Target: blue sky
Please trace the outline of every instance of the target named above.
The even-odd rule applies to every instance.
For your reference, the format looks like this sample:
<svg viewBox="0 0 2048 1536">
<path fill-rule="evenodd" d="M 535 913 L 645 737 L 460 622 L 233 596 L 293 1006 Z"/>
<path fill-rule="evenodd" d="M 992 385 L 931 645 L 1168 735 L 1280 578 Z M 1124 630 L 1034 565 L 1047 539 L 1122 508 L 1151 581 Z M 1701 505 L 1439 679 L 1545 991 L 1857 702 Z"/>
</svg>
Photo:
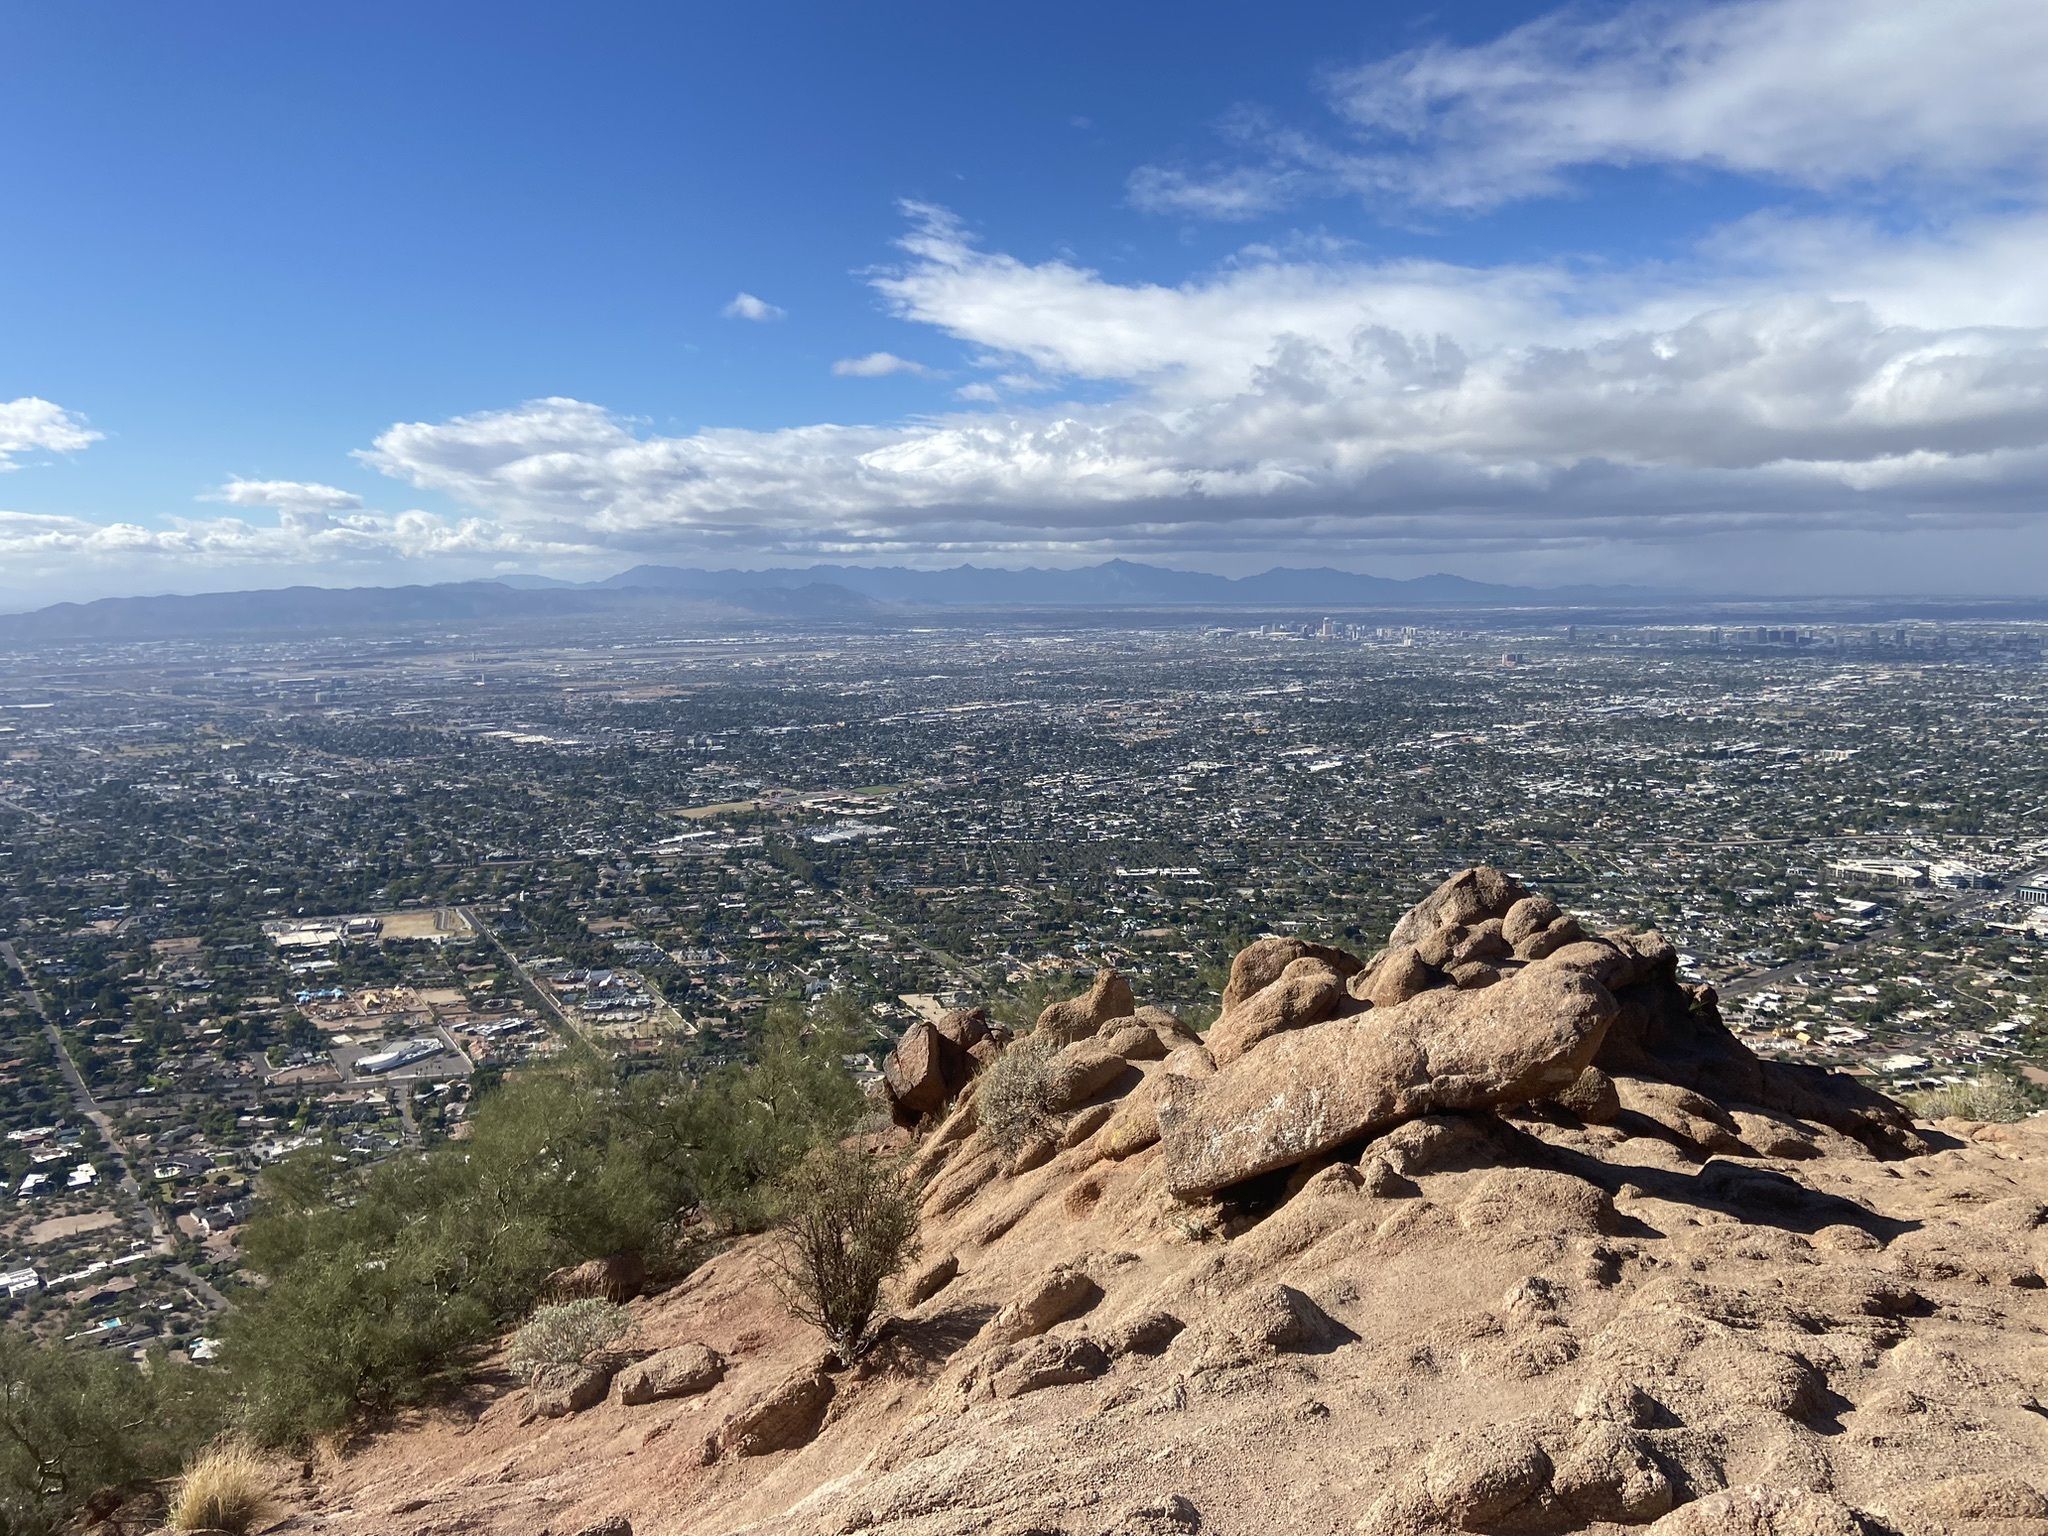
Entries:
<svg viewBox="0 0 2048 1536">
<path fill-rule="evenodd" d="M 2048 571 L 2041 493 L 2048 480 L 2048 210 L 2048 6 L 1993 0 L 1912 9 L 1841 0 L 1597 6 L 1101 5 L 110 5 L 22 7 L 0 66 L 0 127 L 14 146 L 0 266 L 0 606 L 119 592 L 440 579 L 518 569 L 597 575 L 647 558 L 696 563 L 1073 563 L 1117 554 L 1230 571 L 1303 561 L 1541 581 L 1610 578 L 1767 590 L 2033 590 Z"/>
</svg>

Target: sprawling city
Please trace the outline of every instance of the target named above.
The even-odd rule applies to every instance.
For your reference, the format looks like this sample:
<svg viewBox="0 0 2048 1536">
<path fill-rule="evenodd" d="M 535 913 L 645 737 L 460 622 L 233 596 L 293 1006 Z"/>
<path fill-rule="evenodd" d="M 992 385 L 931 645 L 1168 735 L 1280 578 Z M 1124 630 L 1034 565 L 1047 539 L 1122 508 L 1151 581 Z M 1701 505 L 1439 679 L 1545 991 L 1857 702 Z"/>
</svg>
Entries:
<svg viewBox="0 0 2048 1536">
<path fill-rule="evenodd" d="M 867 1078 L 906 1024 L 968 1002 L 1014 1013 L 1107 965 L 1195 1024 L 1214 1018 L 1231 954 L 1259 934 L 1299 935 L 1371 953 L 1415 889 L 1485 861 L 1607 925 L 1663 929 L 1758 1052 L 1840 1068 L 1902 1095 L 2001 1071 L 2048 1084 L 2048 850 L 2044 625 L 1928 622 L 1823 626 L 1587 625 L 1566 614 L 1412 623 L 1366 614 L 1252 622 L 1123 613 L 894 627 L 790 628 L 532 644 L 424 632 L 392 639 L 73 646 L 8 657 L 0 693 L 0 957 L 7 961 L 4 1281 L 17 1317 L 62 1337 L 207 1353 L 210 1315 L 239 1279 L 236 1236 L 263 1168 L 310 1144 L 368 1163 L 460 1133 L 477 1077 L 582 1051 L 633 1062 L 743 1060 L 774 1001 L 850 1003 L 870 1036 L 851 1066 Z"/>
</svg>

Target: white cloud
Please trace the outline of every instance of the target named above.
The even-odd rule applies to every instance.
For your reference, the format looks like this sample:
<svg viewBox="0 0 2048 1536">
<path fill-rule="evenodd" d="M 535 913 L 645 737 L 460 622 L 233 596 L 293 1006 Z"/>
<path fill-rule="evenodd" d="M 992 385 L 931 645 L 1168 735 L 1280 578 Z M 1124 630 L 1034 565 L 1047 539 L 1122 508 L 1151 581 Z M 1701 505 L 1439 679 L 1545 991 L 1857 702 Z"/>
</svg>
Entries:
<svg viewBox="0 0 2048 1536">
<path fill-rule="evenodd" d="M 63 453 L 76 452 L 101 439 L 103 434 L 89 427 L 82 417 L 40 397 L 28 396 L 0 402 L 0 472 L 16 469 L 20 458 L 36 451 Z"/>
<path fill-rule="evenodd" d="M 895 316 L 951 338 L 993 375 L 958 392 L 983 405 L 1044 383 L 1060 402 L 914 418 L 891 424 L 661 434 L 588 402 L 559 397 L 387 429 L 358 458 L 371 469 L 459 508 L 458 517 L 374 511 L 336 487 L 296 481 L 230 481 L 217 498 L 278 520 L 223 518 L 155 530 L 16 516 L 0 526 L 0 550 L 59 547 L 121 559 L 350 561 L 659 558 L 1213 556 L 1259 564 L 1298 555 L 1567 561 L 1720 536 L 1745 549 L 1785 535 L 1920 538 L 2041 523 L 2048 478 L 2048 293 L 2029 274 L 2048 269 L 2048 217 L 2010 213 L 1898 239 L 1874 224 L 1756 221 L 1725 231 L 1691 260 L 1635 268 L 1284 257 L 1229 263 L 1176 284 L 1118 282 L 1070 260 L 1027 261 L 983 248 L 945 210 L 914 206 L 898 264 L 870 278 Z"/>
<path fill-rule="evenodd" d="M 1244 221 L 1263 217 L 1288 205 L 1304 188 L 1300 172 L 1270 163 L 1198 173 L 1175 167 L 1142 166 L 1132 173 L 1126 189 L 1131 204 L 1143 211 L 1226 221 Z"/>
<path fill-rule="evenodd" d="M 2048 315 L 2021 326 L 1918 325 L 1822 291 L 1782 293 L 1782 270 L 1767 278 L 1617 279 L 1550 268 L 1470 269 L 1411 262 L 1238 268 L 1173 287 L 1117 283 L 1065 262 L 1031 264 L 977 249 L 954 220 L 925 208 L 904 244 L 910 259 L 875 282 L 900 314 L 1052 375 L 1122 385 L 1112 401 L 1005 415 L 957 415 L 888 426 L 642 436 L 598 408 L 566 399 L 390 430 L 365 457 L 372 467 L 549 538 L 590 537 L 625 551 L 897 553 L 907 550 L 1359 548 L 1437 538 L 1477 549 L 1591 538 L 1668 539 L 1774 521 L 1873 527 L 2029 515 L 2048 453 Z"/>
<path fill-rule="evenodd" d="M 1638 1 L 1615 10 L 1563 9 L 1475 47 L 1431 44 L 1332 75 L 1326 94 L 1346 134 L 1313 136 L 1240 116 L 1226 126 L 1251 151 L 1246 161 L 1201 169 L 1143 166 L 1130 180 L 1132 201 L 1160 211 L 1232 219 L 1270 210 L 1311 189 L 1472 209 L 1563 190 L 1575 168 L 1599 166 L 1697 166 L 1820 188 L 1907 178 L 1922 181 L 2005 180 L 2031 195 L 2048 163 L 2048 8 L 2033 0 L 1951 0 L 1939 6 L 1848 0 Z"/>
<path fill-rule="evenodd" d="M 724 317 L 755 322 L 770 322 L 786 318 L 787 311 L 743 290 L 724 306 L 721 312 Z"/>
<path fill-rule="evenodd" d="M 365 504 L 356 494 L 318 483 L 281 480 L 254 480 L 235 477 L 205 498 L 240 507 L 275 511 L 283 527 L 317 533 L 337 526 L 337 515 L 360 511 Z"/>
<path fill-rule="evenodd" d="M 878 351 L 858 357 L 839 359 L 832 364 L 832 374 L 843 377 L 874 378 L 898 374 L 909 374 L 919 376 L 931 376 L 935 371 L 924 364 L 884 351 Z"/>
</svg>

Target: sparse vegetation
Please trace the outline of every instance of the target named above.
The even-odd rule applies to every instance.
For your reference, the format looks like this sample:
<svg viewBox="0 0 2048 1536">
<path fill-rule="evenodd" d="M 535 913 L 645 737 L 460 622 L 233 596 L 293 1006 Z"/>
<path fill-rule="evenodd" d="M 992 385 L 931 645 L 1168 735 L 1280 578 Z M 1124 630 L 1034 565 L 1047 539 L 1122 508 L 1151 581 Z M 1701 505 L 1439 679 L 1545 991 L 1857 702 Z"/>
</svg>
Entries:
<svg viewBox="0 0 2048 1536">
<path fill-rule="evenodd" d="M 278 1505 L 269 1468 L 257 1453 L 242 1443 L 227 1443 L 203 1453 L 180 1478 L 169 1512 L 170 1529 L 181 1532 L 224 1532 L 240 1536 L 273 1517 Z"/>
<path fill-rule="evenodd" d="M 514 1335 L 507 1360 L 514 1371 L 530 1381 L 552 1367 L 581 1366 L 623 1343 L 632 1330 L 632 1318 L 626 1307 L 600 1299 L 593 1298 L 540 1307 Z"/>
<path fill-rule="evenodd" d="M 814 1146 L 844 1133 L 859 1118 L 864 1101 L 840 1062 L 845 1037 L 832 1023 L 785 1008 L 773 1014 L 757 1063 L 696 1078 L 651 1071 L 622 1084 L 599 1072 L 528 1073 L 516 1077 L 477 1104 L 467 1141 L 363 1170 L 341 1168 L 319 1151 L 286 1160 L 267 1178 L 260 1215 L 243 1231 L 242 1253 L 268 1283 L 243 1301 L 228 1321 L 226 1358 L 247 1430 L 260 1444 L 283 1444 L 341 1428 L 363 1413 L 422 1400 L 503 1329 L 528 1313 L 553 1269 L 601 1254 L 669 1254 L 680 1213 L 702 1210 L 743 1231 L 766 1224 L 774 1180 Z"/>
<path fill-rule="evenodd" d="M 1987 1122 L 2011 1122 L 2027 1117 L 2042 1108 L 2041 1096 L 2016 1079 L 2001 1073 L 1956 1083 L 1910 1095 L 1906 1102 L 1916 1115 L 1928 1119 L 1948 1118 Z"/>
<path fill-rule="evenodd" d="M 824 1331 L 843 1365 L 851 1365 L 869 1345 L 882 1286 L 909 1263 L 919 1249 L 918 1191 L 899 1161 L 854 1145 L 828 1145 L 815 1150 L 782 1182 L 777 1221 L 783 1244 L 777 1264 L 791 1315 Z"/>
<path fill-rule="evenodd" d="M 1053 1123 L 1047 1091 L 1049 1065 L 1058 1048 L 1055 1042 L 1032 1035 L 1010 1044 L 981 1074 L 975 1100 L 979 1125 L 999 1147 L 1013 1154 L 1035 1135 L 1045 1133 Z"/>
</svg>

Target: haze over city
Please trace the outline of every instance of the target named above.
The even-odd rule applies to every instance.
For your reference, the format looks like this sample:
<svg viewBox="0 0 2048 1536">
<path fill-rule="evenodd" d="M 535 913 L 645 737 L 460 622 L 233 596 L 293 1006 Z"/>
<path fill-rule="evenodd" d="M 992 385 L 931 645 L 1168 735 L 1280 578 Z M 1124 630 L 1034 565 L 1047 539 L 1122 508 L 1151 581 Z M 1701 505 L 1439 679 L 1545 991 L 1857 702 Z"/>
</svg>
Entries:
<svg viewBox="0 0 2048 1536">
<path fill-rule="evenodd" d="M 1258 12 L 1206 0 L 1176 7 L 891 7 L 656 7 L 35 7 L 13 19 L 0 117 L 18 157 L 0 256 L 0 608 L 123 594 L 417 583 L 523 573 L 587 581 L 640 563 L 1072 566 L 1117 557 L 1233 575 L 1290 564 L 1540 585 L 1621 582 L 1707 593 L 2033 594 L 2047 571 L 2048 270 L 2048 10 L 2017 0 L 1902 7 L 1834 0 L 1574 7 L 1492 4 L 1422 11 L 1307 3 Z"/>
</svg>

